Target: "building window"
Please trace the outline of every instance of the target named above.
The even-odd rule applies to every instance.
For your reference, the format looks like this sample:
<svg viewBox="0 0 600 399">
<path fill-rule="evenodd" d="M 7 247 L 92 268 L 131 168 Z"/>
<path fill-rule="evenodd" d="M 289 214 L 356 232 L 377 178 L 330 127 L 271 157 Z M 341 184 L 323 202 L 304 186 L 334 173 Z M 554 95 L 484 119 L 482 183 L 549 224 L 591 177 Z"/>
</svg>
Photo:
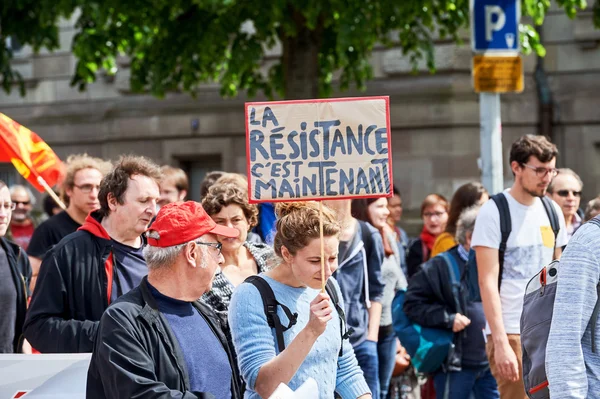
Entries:
<svg viewBox="0 0 600 399">
<path fill-rule="evenodd" d="M 19 176 L 12 163 L 0 163 L 0 179 L 8 186 L 19 183 Z"/>
</svg>

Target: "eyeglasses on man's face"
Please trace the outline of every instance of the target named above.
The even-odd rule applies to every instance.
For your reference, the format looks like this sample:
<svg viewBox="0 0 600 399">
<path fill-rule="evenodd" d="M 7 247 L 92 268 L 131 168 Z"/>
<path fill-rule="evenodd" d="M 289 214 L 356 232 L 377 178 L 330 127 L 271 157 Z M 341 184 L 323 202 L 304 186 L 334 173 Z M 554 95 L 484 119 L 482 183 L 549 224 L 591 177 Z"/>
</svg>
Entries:
<svg viewBox="0 0 600 399">
<path fill-rule="evenodd" d="M 556 177 L 559 173 L 558 169 L 554 168 L 551 168 L 537 167 L 526 164 L 522 164 L 522 166 L 524 166 L 536 172 L 537 177 L 544 177 L 549 174 L 552 178 Z"/>
<path fill-rule="evenodd" d="M 201 245 L 205 245 L 216 249 L 217 253 L 217 255 L 221 255 L 222 243 L 218 242 L 209 242 L 195 241 L 195 243 Z"/>
<path fill-rule="evenodd" d="M 15 210 L 16 208 L 16 203 L 12 202 L 3 202 L 5 203 L 0 203 L 0 209 L 2 209 L 7 212 L 10 211 Z"/>
<path fill-rule="evenodd" d="M 445 214 L 448 212 L 425 212 L 424 214 L 423 212 L 423 217 L 428 218 L 428 219 L 431 218 L 435 217 L 440 218 Z"/>
<path fill-rule="evenodd" d="M 91 191 L 95 189 L 98 191 L 100 190 L 100 186 L 98 185 L 89 184 L 79 185 L 74 184 L 74 187 L 78 188 L 80 191 L 86 194 L 90 193 Z"/>
<path fill-rule="evenodd" d="M 570 190 L 564 189 L 566 190 L 560 190 L 556 191 L 556 194 L 561 197 L 568 197 L 571 193 L 576 197 L 581 197 L 582 191 L 578 191 Z"/>
</svg>

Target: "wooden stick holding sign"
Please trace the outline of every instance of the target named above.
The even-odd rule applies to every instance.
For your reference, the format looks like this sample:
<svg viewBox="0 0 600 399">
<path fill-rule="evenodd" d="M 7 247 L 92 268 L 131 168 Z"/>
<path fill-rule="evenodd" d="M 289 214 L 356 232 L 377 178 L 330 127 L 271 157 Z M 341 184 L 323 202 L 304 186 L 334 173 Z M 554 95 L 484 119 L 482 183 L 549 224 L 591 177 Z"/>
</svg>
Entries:
<svg viewBox="0 0 600 399">
<path fill-rule="evenodd" d="M 325 278 L 325 253 L 324 249 L 323 216 L 323 206 L 322 201 L 319 201 L 319 210 L 320 232 L 320 237 L 321 259 L 321 291 L 325 293 L 325 287 L 326 283 Z"/>
<path fill-rule="evenodd" d="M 392 197 L 393 189 L 389 100 L 387 96 L 373 97 L 245 103 L 247 172 L 250 203 L 335 199 Z M 323 221 L 323 204 L 319 202 L 322 290 L 325 286 L 325 263 Z"/>
</svg>

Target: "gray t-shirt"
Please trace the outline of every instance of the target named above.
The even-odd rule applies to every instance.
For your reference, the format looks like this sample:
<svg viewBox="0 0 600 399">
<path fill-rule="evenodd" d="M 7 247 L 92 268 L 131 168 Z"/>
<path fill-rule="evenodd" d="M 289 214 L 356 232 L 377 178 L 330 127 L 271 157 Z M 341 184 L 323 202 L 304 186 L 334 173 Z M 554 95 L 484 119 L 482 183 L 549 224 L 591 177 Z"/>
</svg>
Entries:
<svg viewBox="0 0 600 399">
<path fill-rule="evenodd" d="M 2 309 L 0 320 L 0 353 L 13 353 L 13 344 L 15 332 L 15 328 L 17 308 L 17 292 L 6 253 L 2 247 L 0 247 L 0 309 Z"/>
<path fill-rule="evenodd" d="M 392 303 L 395 295 L 398 290 L 407 288 L 407 280 L 401 268 L 399 250 L 395 243 L 395 239 L 391 234 L 388 237 L 389 242 L 392 243 L 392 247 L 394 254 L 387 256 L 384 260 L 381 267 L 382 276 L 385 283 L 384 292 L 382 302 L 382 312 L 380 324 L 382 326 L 388 326 L 392 324 Z"/>
</svg>

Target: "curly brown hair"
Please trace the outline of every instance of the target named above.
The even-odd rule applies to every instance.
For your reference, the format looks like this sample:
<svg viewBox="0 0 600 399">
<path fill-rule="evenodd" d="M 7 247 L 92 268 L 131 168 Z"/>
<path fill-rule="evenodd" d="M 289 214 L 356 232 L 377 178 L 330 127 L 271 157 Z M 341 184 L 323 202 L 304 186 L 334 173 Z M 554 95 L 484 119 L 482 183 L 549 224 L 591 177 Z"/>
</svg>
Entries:
<svg viewBox="0 0 600 399">
<path fill-rule="evenodd" d="M 149 159 L 143 156 L 125 155 L 118 160 L 112 170 L 104 176 L 101 182 L 98 197 L 100 204 L 99 212 L 101 217 L 107 217 L 110 213 L 110 209 L 108 203 L 108 195 L 112 194 L 120 205 L 124 203 L 124 195 L 127 190 L 130 178 L 135 175 L 139 175 L 148 177 L 153 179 L 158 185 L 162 177 L 161 167 Z"/>
<path fill-rule="evenodd" d="M 258 221 L 258 210 L 257 206 L 253 204 L 249 204 L 247 191 L 240 187 L 234 183 L 223 183 L 225 184 L 216 183 L 210 187 L 207 194 L 202 201 L 202 205 L 207 214 L 212 217 L 221 211 L 223 207 L 226 207 L 230 205 L 236 205 L 241 208 L 248 222 L 250 229 L 257 225 Z"/>
<path fill-rule="evenodd" d="M 319 206 L 317 202 L 311 201 L 297 202 L 278 203 L 275 208 L 278 219 L 276 225 L 276 232 L 273 245 L 275 253 L 282 258 L 281 249 L 284 245 L 292 255 L 307 245 L 309 240 L 320 237 L 320 227 Z M 324 237 L 338 236 L 341 230 L 340 224 L 337 220 L 335 213 L 329 208 L 323 205 L 323 233 Z"/>
</svg>

